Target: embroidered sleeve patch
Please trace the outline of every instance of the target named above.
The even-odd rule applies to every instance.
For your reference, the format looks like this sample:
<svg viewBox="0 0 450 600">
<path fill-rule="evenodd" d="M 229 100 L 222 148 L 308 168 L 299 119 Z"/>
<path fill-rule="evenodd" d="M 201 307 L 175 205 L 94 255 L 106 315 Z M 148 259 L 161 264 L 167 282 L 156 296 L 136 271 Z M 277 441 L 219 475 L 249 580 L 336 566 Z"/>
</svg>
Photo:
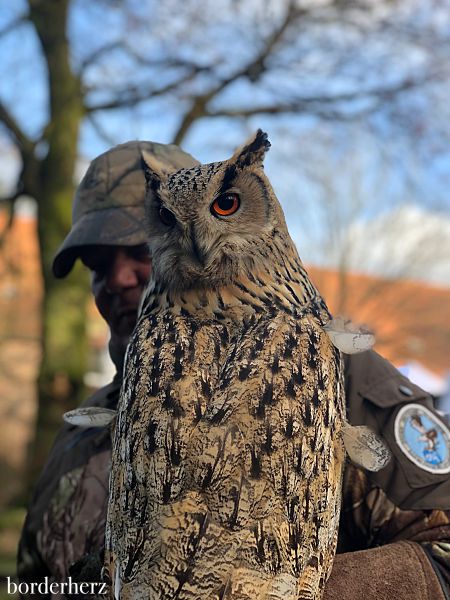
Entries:
<svg viewBox="0 0 450 600">
<path fill-rule="evenodd" d="M 436 416 L 432 411 L 421 405 L 412 403 L 404 406 L 400 409 L 396 417 L 394 427 L 395 438 L 398 445 L 407 458 L 420 468 L 430 473 L 443 474 L 450 472 L 450 430 Z"/>
</svg>

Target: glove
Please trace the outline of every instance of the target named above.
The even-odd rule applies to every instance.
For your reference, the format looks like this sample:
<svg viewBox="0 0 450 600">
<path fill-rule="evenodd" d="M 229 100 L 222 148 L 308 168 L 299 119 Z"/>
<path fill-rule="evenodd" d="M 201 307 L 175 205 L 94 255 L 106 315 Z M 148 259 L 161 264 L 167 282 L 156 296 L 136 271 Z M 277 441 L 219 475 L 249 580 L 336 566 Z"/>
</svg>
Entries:
<svg viewBox="0 0 450 600">
<path fill-rule="evenodd" d="M 424 550 L 418 543 L 404 541 L 366 550 L 336 555 L 331 574 L 325 588 L 323 600 L 445 600 L 447 596 L 442 587 L 434 569 Z"/>
</svg>

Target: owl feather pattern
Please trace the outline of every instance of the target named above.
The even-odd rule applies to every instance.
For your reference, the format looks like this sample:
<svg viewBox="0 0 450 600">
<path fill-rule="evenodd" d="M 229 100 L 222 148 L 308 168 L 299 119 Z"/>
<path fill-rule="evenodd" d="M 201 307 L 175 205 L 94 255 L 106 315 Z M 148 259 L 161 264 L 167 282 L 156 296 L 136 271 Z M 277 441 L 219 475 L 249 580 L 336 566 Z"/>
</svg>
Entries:
<svg viewBox="0 0 450 600">
<path fill-rule="evenodd" d="M 146 161 L 148 231 L 153 271 L 128 352 L 115 432 L 106 537 L 105 570 L 112 598 L 146 600 L 319 600 L 331 568 L 336 544 L 344 452 L 340 434 L 345 415 L 340 354 L 324 329 L 330 318 L 326 306 L 309 279 L 287 230 L 282 210 L 262 167 L 264 155 L 270 145 L 266 134 L 260 131 L 228 160 L 166 175 L 149 156 Z"/>
</svg>

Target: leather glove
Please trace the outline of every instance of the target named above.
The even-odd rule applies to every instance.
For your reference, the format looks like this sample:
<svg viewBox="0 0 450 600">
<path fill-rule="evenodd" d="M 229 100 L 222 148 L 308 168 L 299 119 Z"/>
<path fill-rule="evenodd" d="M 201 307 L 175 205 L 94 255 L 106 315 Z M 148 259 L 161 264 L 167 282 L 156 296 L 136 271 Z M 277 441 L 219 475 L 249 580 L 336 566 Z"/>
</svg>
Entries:
<svg viewBox="0 0 450 600">
<path fill-rule="evenodd" d="M 331 574 L 326 586 L 323 600 L 446 600 L 446 596 L 434 569 L 424 550 L 417 542 L 402 541 L 367 550 L 341 554 L 336 555 Z"/>
</svg>

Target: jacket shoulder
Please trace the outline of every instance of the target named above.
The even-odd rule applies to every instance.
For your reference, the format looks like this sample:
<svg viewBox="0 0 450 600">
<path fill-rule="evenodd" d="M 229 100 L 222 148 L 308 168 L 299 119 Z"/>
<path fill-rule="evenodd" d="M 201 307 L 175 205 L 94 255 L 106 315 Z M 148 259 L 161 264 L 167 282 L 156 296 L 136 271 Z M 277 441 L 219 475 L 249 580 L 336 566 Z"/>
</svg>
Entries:
<svg viewBox="0 0 450 600">
<path fill-rule="evenodd" d="M 380 487 L 397 506 L 407 509 L 450 509 L 450 431 L 447 424 L 434 409 L 432 396 L 410 381 L 386 360 L 373 350 L 359 354 L 345 357 L 346 391 L 348 418 L 351 425 L 367 425 L 384 439 L 392 452 L 393 458 L 387 466 L 377 473 L 368 474 L 373 486 Z"/>
</svg>

